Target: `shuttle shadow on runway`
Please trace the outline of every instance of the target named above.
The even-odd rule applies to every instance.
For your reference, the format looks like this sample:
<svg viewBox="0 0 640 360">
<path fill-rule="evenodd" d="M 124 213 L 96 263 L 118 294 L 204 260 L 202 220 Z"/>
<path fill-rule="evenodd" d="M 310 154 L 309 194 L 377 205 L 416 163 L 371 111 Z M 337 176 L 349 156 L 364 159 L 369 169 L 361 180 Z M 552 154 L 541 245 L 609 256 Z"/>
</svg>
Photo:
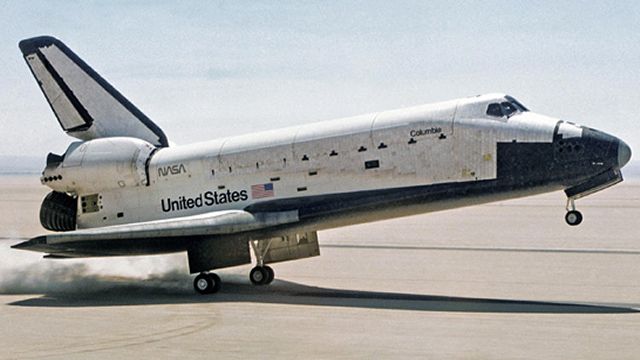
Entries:
<svg viewBox="0 0 640 360">
<path fill-rule="evenodd" d="M 169 286 L 156 283 L 149 284 L 137 279 L 128 281 L 121 279 L 113 279 L 110 283 L 106 280 L 102 280 L 102 285 L 85 292 L 81 288 L 59 292 L 50 292 L 38 297 L 17 301 L 10 304 L 16 306 L 51 307 L 93 307 L 212 303 L 227 303 L 234 302 L 343 307 L 396 310 L 453 312 L 505 313 L 604 314 L 640 312 L 640 310 L 628 305 L 609 305 L 498 299 L 454 297 L 400 293 L 361 291 L 315 287 L 277 279 L 270 287 L 256 287 L 240 280 L 232 281 L 226 280 L 220 293 L 208 296 L 197 295 L 189 288 L 174 284 Z"/>
</svg>

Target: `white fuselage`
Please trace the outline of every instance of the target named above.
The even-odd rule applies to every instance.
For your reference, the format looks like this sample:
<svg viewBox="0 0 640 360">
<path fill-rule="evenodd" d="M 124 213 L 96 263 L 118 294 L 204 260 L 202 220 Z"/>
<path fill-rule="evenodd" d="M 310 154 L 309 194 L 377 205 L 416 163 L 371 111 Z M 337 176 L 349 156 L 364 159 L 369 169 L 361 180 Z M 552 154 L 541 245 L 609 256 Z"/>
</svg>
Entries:
<svg viewBox="0 0 640 360">
<path fill-rule="evenodd" d="M 496 150 L 498 142 L 552 142 L 554 128 L 559 120 L 527 112 L 518 113 L 508 118 L 496 119 L 485 116 L 486 104 L 496 99 L 497 95 L 478 97 L 348 118 L 182 146 L 162 148 L 154 153 L 147 164 L 149 184 L 122 184 L 102 190 L 78 187 L 77 194 L 80 198 L 86 195 L 99 195 L 99 211 L 84 212 L 80 203 L 77 220 L 78 228 L 88 228 L 184 216 L 226 209 L 241 209 L 263 201 L 370 190 L 446 183 L 488 180 L 496 177 Z M 260 194 L 254 186 L 266 185 L 274 191 Z"/>
</svg>

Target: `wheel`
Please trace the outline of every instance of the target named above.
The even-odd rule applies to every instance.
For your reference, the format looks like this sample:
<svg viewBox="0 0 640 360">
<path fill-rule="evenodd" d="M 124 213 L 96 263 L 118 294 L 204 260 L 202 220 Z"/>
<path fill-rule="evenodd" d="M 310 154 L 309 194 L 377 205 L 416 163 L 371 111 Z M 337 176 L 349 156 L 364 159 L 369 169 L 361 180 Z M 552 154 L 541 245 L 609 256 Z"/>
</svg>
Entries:
<svg viewBox="0 0 640 360">
<path fill-rule="evenodd" d="M 275 277 L 275 273 L 273 269 L 271 267 L 267 266 L 266 266 L 263 268 L 267 271 L 268 275 L 267 280 L 265 283 L 266 284 L 271 284 L 273 281 Z"/>
<path fill-rule="evenodd" d="M 249 275 L 250 279 L 251 282 L 255 285 L 262 285 L 266 284 L 269 279 L 269 273 L 267 269 L 266 271 L 266 267 L 256 266 L 251 270 Z"/>
<path fill-rule="evenodd" d="M 582 222 L 583 218 L 582 214 L 579 211 L 575 210 L 571 210 L 566 213 L 565 218 L 566 223 L 571 226 L 576 226 L 580 224 Z"/>
<path fill-rule="evenodd" d="M 208 273 L 209 276 L 213 282 L 214 285 L 210 293 L 216 293 L 220 290 L 221 286 L 221 280 L 219 276 L 217 274 L 213 273 Z"/>
<path fill-rule="evenodd" d="M 200 273 L 194 280 L 194 288 L 198 293 L 203 294 L 210 294 L 215 293 L 219 290 L 221 286 L 221 282 L 220 277 L 213 273 Z"/>
<path fill-rule="evenodd" d="M 194 288 L 198 293 L 202 294 L 206 294 L 210 293 L 214 285 L 213 286 L 213 281 L 209 275 L 204 273 L 197 275 L 194 281 Z"/>
</svg>

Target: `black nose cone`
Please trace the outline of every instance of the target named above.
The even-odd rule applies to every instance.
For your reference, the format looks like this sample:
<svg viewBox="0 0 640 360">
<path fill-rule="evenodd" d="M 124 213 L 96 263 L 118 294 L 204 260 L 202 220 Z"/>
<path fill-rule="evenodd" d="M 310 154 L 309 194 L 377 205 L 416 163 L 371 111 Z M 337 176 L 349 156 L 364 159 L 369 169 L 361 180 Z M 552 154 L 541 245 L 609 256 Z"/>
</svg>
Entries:
<svg viewBox="0 0 640 360">
<path fill-rule="evenodd" d="M 629 161 L 631 157 L 631 150 L 629 146 L 623 141 L 619 139 L 618 140 L 618 168 L 621 168 L 625 166 Z"/>
<path fill-rule="evenodd" d="M 626 165 L 630 159 L 631 155 L 631 151 L 628 145 L 623 141 L 616 137 L 601 131 L 589 128 L 584 128 L 583 137 L 583 141 L 585 148 L 584 160 L 590 161 L 592 165 L 606 169 L 610 168 L 619 169 Z"/>
</svg>

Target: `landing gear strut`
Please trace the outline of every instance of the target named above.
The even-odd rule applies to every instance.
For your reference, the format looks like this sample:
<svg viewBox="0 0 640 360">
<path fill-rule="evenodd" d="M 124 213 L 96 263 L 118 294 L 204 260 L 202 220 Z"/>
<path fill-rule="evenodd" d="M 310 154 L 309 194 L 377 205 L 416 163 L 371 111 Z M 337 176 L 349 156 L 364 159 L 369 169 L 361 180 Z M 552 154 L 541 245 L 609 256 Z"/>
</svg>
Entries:
<svg viewBox="0 0 640 360">
<path fill-rule="evenodd" d="M 573 198 L 568 198 L 567 200 L 567 204 L 566 208 L 567 212 L 565 216 L 565 220 L 567 224 L 571 226 L 575 226 L 579 225 L 582 221 L 583 217 L 581 213 L 575 209 L 575 202 Z"/>
<path fill-rule="evenodd" d="M 221 280 L 217 274 L 213 273 L 209 273 L 203 272 L 197 276 L 194 280 L 194 288 L 198 293 L 203 294 L 210 294 L 215 293 L 219 291 L 221 286 Z"/>
<path fill-rule="evenodd" d="M 254 252 L 257 261 L 257 265 L 250 271 L 249 276 L 251 282 L 255 285 L 267 285 L 274 281 L 275 275 L 274 270 L 270 267 L 264 264 L 264 259 L 268 251 L 271 244 L 271 240 L 267 241 L 266 245 L 262 246 L 258 242 L 258 240 L 252 240 L 250 243 Z"/>
</svg>

